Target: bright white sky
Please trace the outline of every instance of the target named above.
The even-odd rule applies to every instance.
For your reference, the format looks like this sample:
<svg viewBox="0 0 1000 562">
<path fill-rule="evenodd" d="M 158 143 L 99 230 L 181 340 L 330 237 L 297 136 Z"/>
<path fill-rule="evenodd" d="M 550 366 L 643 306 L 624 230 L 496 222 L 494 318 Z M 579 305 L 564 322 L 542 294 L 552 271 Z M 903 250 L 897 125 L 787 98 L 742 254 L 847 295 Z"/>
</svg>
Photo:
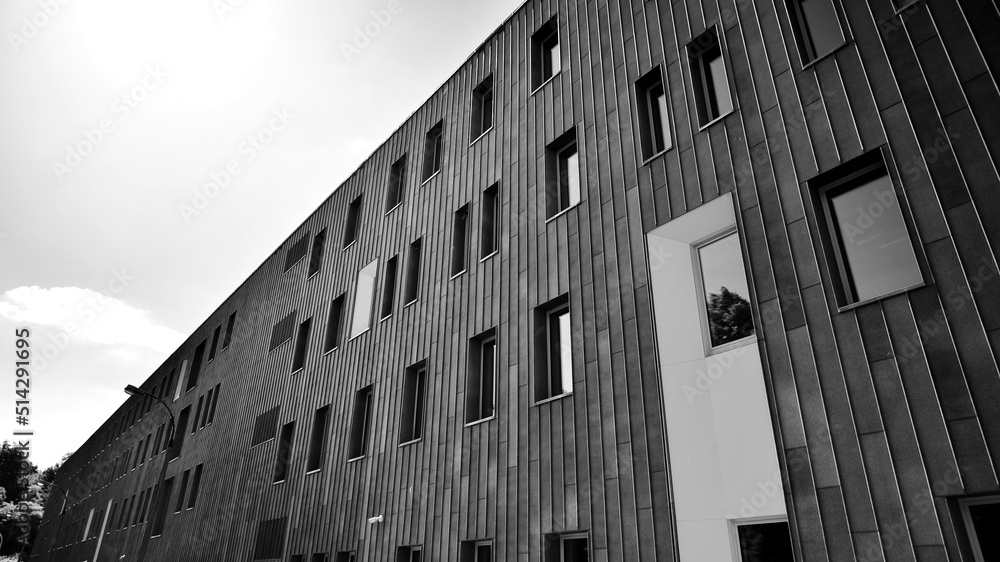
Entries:
<svg viewBox="0 0 1000 562">
<path fill-rule="evenodd" d="M 353 2 L 237 0 L 37 0 L 0 3 L 0 310 L 0 357 L 8 357 L 0 376 L 0 439 L 15 439 L 15 328 L 30 327 L 33 353 L 31 383 L 32 461 L 44 468 L 78 447 L 124 400 L 123 386 L 144 380 L 354 169 L 410 115 L 523 0 L 369 0 Z M 240 163 L 239 173 L 197 214 L 182 216 L 181 208 L 233 159 Z M 257 149 L 246 142 L 258 135 Z M 358 36 L 367 27 L 374 36 Z"/>
</svg>

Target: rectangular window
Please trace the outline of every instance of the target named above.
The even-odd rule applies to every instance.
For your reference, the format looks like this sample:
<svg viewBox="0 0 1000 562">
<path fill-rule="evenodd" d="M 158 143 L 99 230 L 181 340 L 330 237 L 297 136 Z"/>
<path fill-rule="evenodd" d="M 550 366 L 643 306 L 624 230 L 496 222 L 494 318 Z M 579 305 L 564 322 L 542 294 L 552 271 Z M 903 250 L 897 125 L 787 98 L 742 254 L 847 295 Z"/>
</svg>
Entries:
<svg viewBox="0 0 1000 562">
<path fill-rule="evenodd" d="M 351 460 L 365 456 L 366 452 L 366 447 L 371 420 L 373 395 L 373 386 L 370 385 L 357 391 L 355 397 L 348 455 L 348 459 Z"/>
<path fill-rule="evenodd" d="M 221 388 L 221 383 L 217 383 L 214 390 L 214 395 L 212 398 L 212 403 L 208 413 L 206 425 L 211 425 L 214 421 L 215 414 Z"/>
<path fill-rule="evenodd" d="M 183 510 L 185 497 L 190 474 L 190 470 L 185 470 L 181 478 L 181 482 L 178 491 L 178 496 L 175 505 L 174 513 L 179 513 Z"/>
<path fill-rule="evenodd" d="M 788 0 L 788 5 L 792 26 L 804 65 L 830 53 L 844 43 L 845 39 L 837 11 L 832 0 Z"/>
<path fill-rule="evenodd" d="M 308 347 L 311 323 L 311 317 L 302 322 L 299 326 L 293 357 L 292 368 L 292 373 L 298 372 L 304 368 L 308 351 Z"/>
<path fill-rule="evenodd" d="M 462 541 L 460 547 L 459 558 L 460 562 L 492 562 L 492 542 L 488 540 L 481 540 L 477 541 Z"/>
<path fill-rule="evenodd" d="M 531 41 L 532 48 L 531 53 L 532 61 L 532 89 L 538 89 L 558 73 L 561 69 L 561 56 L 559 47 L 558 24 L 557 19 L 553 17 L 533 34 Z"/>
<path fill-rule="evenodd" d="M 466 389 L 466 415 L 465 420 L 467 424 L 489 418 L 494 415 L 495 397 L 495 385 L 497 370 L 497 350 L 495 329 L 492 329 L 470 340 L 469 353 L 469 360 Z"/>
<path fill-rule="evenodd" d="M 400 444 L 416 441 L 422 438 L 422 434 L 425 392 L 426 365 L 422 362 L 406 369 L 403 379 L 403 386 L 402 409 L 400 421 L 400 433 L 399 440 Z"/>
<path fill-rule="evenodd" d="M 177 427 L 174 432 L 173 447 L 170 454 L 170 460 L 176 459 L 180 456 L 184 441 L 191 408 L 190 405 L 183 409 L 178 416 L 177 421 Z"/>
<path fill-rule="evenodd" d="M 165 427 L 162 423 L 157 429 L 155 440 L 151 451 L 150 460 L 157 455 L 160 450 L 160 445 Z"/>
<path fill-rule="evenodd" d="M 422 238 L 414 241 L 410 244 L 407 262 L 407 269 L 404 292 L 404 301 L 407 305 L 417 300 L 418 294 L 422 252 Z"/>
<path fill-rule="evenodd" d="M 759 560 L 764 560 L 776 562 L 792 562 L 794 558 L 792 552 L 789 529 L 787 522 L 775 522 L 748 524 L 737 524 L 737 530 L 740 552 L 740 561 L 745 562 L 755 562 Z"/>
<path fill-rule="evenodd" d="M 255 542 L 253 560 L 263 560 L 280 559 L 283 555 L 287 525 L 287 517 L 259 521 Z"/>
<path fill-rule="evenodd" d="M 255 419 L 251 440 L 251 448 L 274 438 L 278 423 L 279 415 L 279 408 L 277 406 L 269 410 L 258 415 Z"/>
<path fill-rule="evenodd" d="M 491 74 L 481 82 L 473 91 L 471 134 L 473 141 L 477 139 L 493 127 L 494 98 L 493 89 L 493 78 Z"/>
<path fill-rule="evenodd" d="M 350 336 L 352 339 L 365 332 L 370 328 L 374 297 L 375 284 L 378 267 L 378 259 L 371 262 L 359 271 L 355 293 L 355 301 L 352 319 L 352 324 Z"/>
<path fill-rule="evenodd" d="M 543 562 L 585 562 L 589 561 L 589 555 L 588 538 L 586 533 L 572 533 L 561 535 L 546 535 L 543 544 L 544 551 Z"/>
<path fill-rule="evenodd" d="M 295 421 L 282 425 L 276 458 L 273 482 L 276 483 L 286 480 L 288 472 L 288 468 L 291 462 L 293 443 Z"/>
<path fill-rule="evenodd" d="M 177 372 L 176 367 L 171 369 L 169 375 L 168 382 L 163 389 L 164 395 L 162 398 L 166 398 L 172 388 L 177 388 L 175 385 Z"/>
<path fill-rule="evenodd" d="M 499 184 L 495 184 L 487 188 L 483 193 L 481 232 L 481 244 L 480 251 L 481 259 L 485 259 L 499 250 L 499 237 L 500 225 L 499 218 L 500 214 L 499 204 Z"/>
<path fill-rule="evenodd" d="M 199 423 L 202 413 L 202 409 L 204 401 L 204 395 L 199 397 L 192 424 L 190 433 L 193 434 L 197 431 Z"/>
<path fill-rule="evenodd" d="M 440 171 L 441 167 L 443 144 L 443 121 L 440 121 L 426 133 L 424 148 L 424 160 L 421 178 L 424 182 Z"/>
<path fill-rule="evenodd" d="M 385 319 L 392 315 L 396 289 L 398 256 L 394 256 L 388 260 L 386 265 L 380 316 L 380 319 Z"/>
<path fill-rule="evenodd" d="M 573 378 L 572 353 L 572 331 L 568 295 L 564 295 L 536 309 L 534 314 L 535 328 L 535 403 L 572 392 Z"/>
<path fill-rule="evenodd" d="M 693 40 L 688 46 L 694 94 L 700 125 L 704 126 L 733 110 L 733 103 L 721 45 L 717 33 L 716 28 L 712 27 Z"/>
<path fill-rule="evenodd" d="M 313 424 L 311 430 L 307 459 L 306 472 L 316 471 L 321 469 L 325 459 L 326 449 L 325 445 L 328 431 L 330 408 L 329 404 L 316 410 L 313 420 Z"/>
<path fill-rule="evenodd" d="M 571 129 L 548 146 L 546 152 L 546 218 L 551 218 L 580 202 L 581 195 L 579 155 L 578 156 L 575 130 Z"/>
<path fill-rule="evenodd" d="M 205 339 L 196 347 L 192 363 L 191 372 L 186 385 L 185 392 L 189 391 L 195 388 L 197 385 L 204 357 L 206 341 Z"/>
<path fill-rule="evenodd" d="M 342 294 L 331 302 L 323 348 L 324 353 L 331 351 L 340 346 L 343 306 L 345 295 Z"/>
<path fill-rule="evenodd" d="M 185 378 L 187 371 L 189 361 L 186 359 L 184 359 L 181 364 L 180 372 L 178 377 L 177 384 L 173 398 L 173 401 L 175 401 L 180 397 L 182 390 L 184 386 Z"/>
<path fill-rule="evenodd" d="M 307 276 L 310 277 L 318 273 L 321 267 L 324 249 L 326 233 L 326 229 L 324 228 L 313 239 L 309 265 L 307 272 Z"/>
<path fill-rule="evenodd" d="M 214 358 L 216 354 L 217 348 L 219 342 L 221 330 L 221 325 L 215 328 L 213 335 L 208 357 L 208 361 L 211 362 Z"/>
<path fill-rule="evenodd" d="M 391 165 L 388 189 L 387 191 L 386 208 L 387 213 L 400 204 L 403 200 L 405 183 L 406 156 L 405 154 Z"/>
<path fill-rule="evenodd" d="M 226 350 L 230 345 L 232 341 L 233 333 L 235 325 L 236 317 L 236 313 L 235 311 L 230 314 L 228 319 L 227 324 L 225 335 L 222 346 L 222 350 Z"/>
<path fill-rule="evenodd" d="M 640 141 L 643 159 L 648 159 L 664 151 L 671 146 L 671 133 L 667 100 L 660 69 L 656 67 L 648 73 L 636 83 L 637 106 L 638 106 Z"/>
<path fill-rule="evenodd" d="M 286 260 L 284 268 L 285 273 L 289 270 L 303 258 L 304 258 L 308 250 L 309 238 L 309 234 L 307 231 L 298 241 L 290 247 L 286 255 Z"/>
<path fill-rule="evenodd" d="M 345 248 L 349 246 L 357 239 L 358 227 L 363 200 L 362 196 L 359 196 L 351 202 L 349 206 L 345 227 L 344 239 L 342 247 Z"/>
<path fill-rule="evenodd" d="M 158 504 L 153 506 L 154 510 L 151 527 L 151 536 L 158 536 L 162 534 L 164 524 L 170 497 L 172 493 L 174 478 L 165 479 L 162 495 L 158 498 Z"/>
<path fill-rule="evenodd" d="M 200 487 L 200 482 L 203 468 L 203 464 L 198 464 L 195 468 L 191 482 L 191 488 L 187 504 L 187 509 L 192 509 L 195 507 Z"/>
<path fill-rule="evenodd" d="M 964 498 L 959 500 L 959 504 L 973 553 L 976 562 L 982 562 L 1000 560 L 1000 538 L 996 532 L 1000 527 L 1000 496 L 985 496 L 987 497 Z"/>
<path fill-rule="evenodd" d="M 720 237 L 698 246 L 696 251 L 701 288 L 707 321 L 709 343 L 711 348 L 720 346 L 752 336 L 755 332 L 750 303 L 748 285 L 738 232 L 731 232 Z"/>
<path fill-rule="evenodd" d="M 205 398 L 205 405 L 200 421 L 199 426 L 199 430 L 204 428 L 206 426 L 211 409 L 215 388 L 209 390 L 209 391 Z"/>
<path fill-rule="evenodd" d="M 291 340 L 294 332 L 295 323 L 297 311 L 293 311 L 273 326 L 271 339 L 269 347 L 270 352 L 286 342 Z"/>
<path fill-rule="evenodd" d="M 824 219 L 821 223 L 821 236 L 825 243 L 827 258 L 833 277 L 838 304 L 842 306 L 875 299 L 921 285 L 923 279 L 903 213 L 892 182 L 880 157 L 880 152 L 876 152 L 862 158 L 861 163 L 872 160 L 871 164 L 860 167 L 853 161 L 832 171 L 836 177 L 832 178 L 827 174 L 810 183 L 821 184 L 818 194 Z"/>
<path fill-rule="evenodd" d="M 451 256 L 451 275 L 456 276 L 466 270 L 467 243 L 469 224 L 469 209 L 467 204 L 459 209 L 454 213 L 453 234 L 453 240 Z"/>
<path fill-rule="evenodd" d="M 294 554 L 290 556 L 290 562 L 304 562 L 304 555 L 302 554 Z"/>
<path fill-rule="evenodd" d="M 142 490 L 139 494 L 137 503 L 136 504 L 137 509 L 135 510 L 131 524 L 133 526 L 137 525 L 141 523 L 144 515 L 144 510 L 146 503 L 147 490 Z"/>
<path fill-rule="evenodd" d="M 404 546 L 398 548 L 397 553 L 396 562 L 421 562 L 422 550 L 422 546 Z"/>
<path fill-rule="evenodd" d="M 355 562 L 356 556 L 354 551 L 342 551 L 337 553 L 335 558 L 335 562 Z"/>
<path fill-rule="evenodd" d="M 311 557 L 311 562 L 329 562 L 329 553 L 313 553 Z"/>
</svg>

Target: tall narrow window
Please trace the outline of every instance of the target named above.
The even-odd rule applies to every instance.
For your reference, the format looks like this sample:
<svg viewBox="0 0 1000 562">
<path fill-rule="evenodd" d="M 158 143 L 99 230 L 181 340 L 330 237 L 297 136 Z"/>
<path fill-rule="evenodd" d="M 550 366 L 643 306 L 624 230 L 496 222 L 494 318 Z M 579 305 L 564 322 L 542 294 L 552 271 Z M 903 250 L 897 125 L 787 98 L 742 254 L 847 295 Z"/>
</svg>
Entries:
<svg viewBox="0 0 1000 562">
<path fill-rule="evenodd" d="M 655 67 L 636 83 L 637 101 L 640 125 L 640 140 L 643 158 L 648 159 L 664 151 L 671 146 L 671 136 L 667 100 L 659 67 Z"/>
<path fill-rule="evenodd" d="M 740 553 L 740 561 L 745 562 L 755 562 L 761 560 L 777 562 L 793 562 L 793 558 L 789 530 L 787 522 L 777 522 L 746 524 L 737 524 L 737 530 Z"/>
<path fill-rule="evenodd" d="M 456 276 L 466 270 L 467 243 L 469 226 L 469 209 L 467 204 L 454 213 L 452 254 L 451 257 L 451 275 Z"/>
<path fill-rule="evenodd" d="M 330 406 L 328 405 L 316 410 L 313 420 L 313 424 L 311 429 L 307 460 L 306 471 L 311 472 L 316 471 L 321 469 L 325 460 L 326 448 L 325 444 L 328 430 L 329 420 Z"/>
<path fill-rule="evenodd" d="M 959 503 L 966 529 L 976 562 L 982 562 L 1000 560 L 1000 539 L 997 535 L 996 529 L 1000 528 L 1000 496 L 990 496 L 960 499 Z"/>
<path fill-rule="evenodd" d="M 586 533 L 570 533 L 561 535 L 546 535 L 544 545 L 543 562 L 589 562 L 589 554 L 588 538 Z"/>
<path fill-rule="evenodd" d="M 324 340 L 324 353 L 331 351 L 340 346 L 343 307 L 345 296 L 342 294 L 332 301 L 329 312 L 326 332 Z"/>
<path fill-rule="evenodd" d="M 357 391 L 355 396 L 348 455 L 348 459 L 351 460 L 365 456 L 369 430 L 371 421 L 373 394 L 373 386 L 369 385 Z"/>
<path fill-rule="evenodd" d="M 422 239 L 414 240 L 410 245 L 407 260 L 407 269 L 404 293 L 404 300 L 406 304 L 416 301 L 418 294 L 422 252 Z"/>
<path fill-rule="evenodd" d="M 375 284 L 379 260 L 375 259 L 359 271 L 355 293 L 355 298 L 350 337 L 353 338 L 363 333 L 369 329 L 371 320 L 374 296 Z"/>
<path fill-rule="evenodd" d="M 546 156 L 546 217 L 551 218 L 580 202 L 581 197 L 580 174 L 580 166 L 577 147 L 575 130 L 570 130 L 547 147 Z"/>
<path fill-rule="evenodd" d="M 535 401 L 537 402 L 572 392 L 573 378 L 572 353 L 572 334 L 568 295 L 564 295 L 536 309 L 535 314 Z"/>
<path fill-rule="evenodd" d="M 174 431 L 173 446 L 170 455 L 171 460 L 179 457 L 183 446 L 184 440 L 186 434 L 187 424 L 190 414 L 191 407 L 189 405 L 183 409 L 178 416 L 177 421 L 177 426 Z"/>
<path fill-rule="evenodd" d="M 481 258 L 485 258 L 493 254 L 499 250 L 499 234 L 500 228 L 499 215 L 499 184 L 495 184 L 487 188 L 483 193 L 481 232 L 481 245 L 480 250 Z"/>
<path fill-rule="evenodd" d="M 230 345 L 232 340 L 234 328 L 235 328 L 236 313 L 234 310 L 229 316 L 227 323 L 226 331 L 225 336 L 223 340 L 222 350 L 226 350 Z"/>
<path fill-rule="evenodd" d="M 184 506 L 185 495 L 187 490 L 188 481 L 190 476 L 190 470 L 185 470 L 182 475 L 174 512 L 179 513 L 183 510 Z"/>
<path fill-rule="evenodd" d="M 388 186 L 386 204 L 386 212 L 390 211 L 399 205 L 402 201 L 404 195 L 406 160 L 405 154 L 393 163 L 390 169 L 389 185 Z"/>
<path fill-rule="evenodd" d="M 158 536 L 162 534 L 165 519 L 174 482 L 174 478 L 170 478 L 164 481 L 162 494 L 159 496 L 157 505 L 153 505 L 154 513 L 151 522 L 151 536 Z"/>
<path fill-rule="evenodd" d="M 700 124 L 704 126 L 733 110 L 733 103 L 725 64 L 720 42 L 715 27 L 708 29 L 689 44 L 690 63 L 697 111 Z"/>
<path fill-rule="evenodd" d="M 208 394 L 205 397 L 205 406 L 200 417 L 199 430 L 204 428 L 207 423 L 207 419 L 209 414 L 212 402 L 215 388 L 209 390 Z"/>
<path fill-rule="evenodd" d="M 493 127 L 494 96 L 493 91 L 493 78 L 491 74 L 485 79 L 474 89 L 473 94 L 471 137 L 474 141 Z"/>
<path fill-rule="evenodd" d="M 191 488 L 186 509 L 192 509 L 195 507 L 200 487 L 200 483 L 202 475 L 203 464 L 198 464 L 195 468 L 191 481 Z"/>
<path fill-rule="evenodd" d="M 292 373 L 298 372 L 304 368 L 308 351 L 308 347 L 311 323 L 311 317 L 300 324 L 298 331 L 295 348 L 293 356 L 292 369 Z"/>
<path fill-rule="evenodd" d="M 193 434 L 197 431 L 202 412 L 202 410 L 204 399 L 204 395 L 199 397 L 199 398 L 195 412 L 191 429 L 190 433 Z"/>
<path fill-rule="evenodd" d="M 559 43 L 557 18 L 553 17 L 533 34 L 531 41 L 532 45 L 532 88 L 537 90 L 561 70 L 561 57 Z"/>
<path fill-rule="evenodd" d="M 892 182 L 878 151 L 860 158 L 858 163 L 850 162 L 811 182 L 821 185 L 818 194 L 825 220 L 820 229 L 827 251 L 827 260 L 834 277 L 835 292 L 840 307 L 878 298 L 922 285 L 923 279 L 903 213 Z"/>
<path fill-rule="evenodd" d="M 196 347 L 192 362 L 191 372 L 185 388 L 185 392 L 189 391 L 195 388 L 197 385 L 204 357 L 206 341 L 204 340 Z"/>
<path fill-rule="evenodd" d="M 282 425 L 278 446 L 273 481 L 275 483 L 283 481 L 287 478 L 288 468 L 291 462 L 293 443 L 295 421 Z"/>
<path fill-rule="evenodd" d="M 473 423 L 493 416 L 495 405 L 495 385 L 497 370 L 496 338 L 494 329 L 478 336 L 470 341 L 468 374 L 466 388 L 466 423 Z"/>
<path fill-rule="evenodd" d="M 380 319 L 387 318 L 392 315 L 396 289 L 398 256 L 394 256 L 387 261 L 386 265 L 381 308 Z"/>
<path fill-rule="evenodd" d="M 807 64 L 833 51 L 845 42 L 845 38 L 833 0 L 788 0 L 788 6 L 793 28 L 802 58 L 803 64 Z"/>
<path fill-rule="evenodd" d="M 443 144 L 443 121 L 440 121 L 428 131 L 425 138 L 424 149 L 424 158 L 422 174 L 422 181 L 426 181 L 440 171 L 441 167 Z"/>
<path fill-rule="evenodd" d="M 307 276 L 311 276 L 319 272 L 321 267 L 324 249 L 326 233 L 326 229 L 324 228 L 313 239 L 309 264 L 307 272 Z"/>
<path fill-rule="evenodd" d="M 345 248 L 352 244 L 357 238 L 358 227 L 363 200 L 362 196 L 359 196 L 351 202 L 349 206 L 345 227 L 343 246 Z"/>
<path fill-rule="evenodd" d="M 214 390 L 214 394 L 207 418 L 206 425 L 211 425 L 214 421 L 215 414 L 221 388 L 221 383 L 217 383 Z"/>
<path fill-rule="evenodd" d="M 738 233 L 732 232 L 696 247 L 710 343 L 713 348 L 754 335 L 754 327 L 749 299 L 749 291 Z"/>
<path fill-rule="evenodd" d="M 422 362 L 407 369 L 404 374 L 403 386 L 402 409 L 400 421 L 400 431 L 399 442 L 403 444 L 421 439 L 422 435 L 425 392 L 426 366 Z"/>
<path fill-rule="evenodd" d="M 459 558 L 460 562 L 492 562 L 492 541 L 486 540 L 481 540 L 477 541 L 463 541 L 460 546 Z"/>
<path fill-rule="evenodd" d="M 213 335 L 208 357 L 208 361 L 210 362 L 214 359 L 219 341 L 221 329 L 221 325 L 215 328 Z"/>
</svg>

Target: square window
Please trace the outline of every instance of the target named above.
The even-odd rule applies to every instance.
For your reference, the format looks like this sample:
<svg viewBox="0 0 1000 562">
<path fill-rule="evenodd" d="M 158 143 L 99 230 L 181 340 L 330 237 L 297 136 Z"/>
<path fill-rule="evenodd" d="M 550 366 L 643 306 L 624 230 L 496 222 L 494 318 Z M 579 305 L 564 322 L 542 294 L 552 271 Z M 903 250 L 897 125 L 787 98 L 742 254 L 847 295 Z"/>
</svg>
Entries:
<svg viewBox="0 0 1000 562">
<path fill-rule="evenodd" d="M 402 202 L 404 191 L 406 163 L 406 155 L 404 154 L 391 166 L 390 173 L 386 204 L 386 212 L 390 211 Z"/>
<path fill-rule="evenodd" d="M 274 474 L 272 482 L 277 483 L 286 480 L 288 473 L 288 468 L 291 463 L 293 445 L 295 421 L 285 424 L 281 429 L 276 458 Z"/>
<path fill-rule="evenodd" d="M 749 298 L 749 290 L 738 232 L 733 231 L 702 244 L 696 248 L 699 282 L 705 308 L 704 313 L 707 320 L 708 338 L 708 348 L 714 348 L 752 336 L 755 332 Z"/>
<path fill-rule="evenodd" d="M 534 315 L 535 329 L 535 367 L 534 382 L 536 403 L 572 392 L 573 385 L 572 344 L 572 328 L 568 295 L 564 295 L 536 308 Z"/>
<path fill-rule="evenodd" d="M 734 109 L 726 67 L 720 41 L 715 27 L 711 27 L 694 40 L 688 45 L 694 94 L 700 125 L 705 126 Z"/>
<path fill-rule="evenodd" d="M 309 238 L 309 233 L 307 232 L 294 244 L 291 246 L 286 254 L 286 261 L 284 267 L 284 271 L 287 272 L 305 256 L 308 250 Z"/>
<path fill-rule="evenodd" d="M 494 100 L 493 87 L 493 78 L 491 74 L 485 79 L 474 89 L 473 94 L 471 137 L 473 141 L 477 139 L 493 127 Z"/>
<path fill-rule="evenodd" d="M 460 545 L 460 562 L 492 562 L 493 558 L 492 545 L 492 541 L 488 540 L 475 540 L 473 541 L 463 541 Z"/>
<path fill-rule="evenodd" d="M 345 296 L 342 294 L 332 301 L 329 312 L 323 351 L 325 353 L 337 348 L 340 344 L 342 324 L 343 307 Z"/>
<path fill-rule="evenodd" d="M 309 447 L 307 457 L 306 471 L 309 472 L 320 470 L 325 459 L 326 447 L 326 439 L 329 423 L 330 406 L 328 405 L 316 410 L 310 435 Z"/>
<path fill-rule="evenodd" d="M 850 162 L 809 183 L 818 186 L 819 207 L 822 211 L 821 236 L 825 243 L 827 258 L 832 273 L 838 304 L 844 306 L 875 299 L 922 285 L 923 279 L 900 203 L 879 152 L 874 152 L 856 162 Z"/>
<path fill-rule="evenodd" d="M 422 550 L 422 546 L 404 546 L 398 548 L 397 553 L 396 562 L 421 562 Z"/>
<path fill-rule="evenodd" d="M 588 537 L 586 533 L 569 533 L 545 535 L 543 545 L 543 562 L 589 562 L 589 554 Z"/>
<path fill-rule="evenodd" d="M 788 0 L 788 7 L 793 29 L 802 59 L 802 64 L 807 64 L 833 51 L 845 42 L 845 38 L 837 10 L 832 0 Z"/>
<path fill-rule="evenodd" d="M 481 243 L 480 254 L 482 258 L 488 257 L 499 250 L 500 218 L 499 214 L 500 208 L 499 193 L 499 184 L 494 184 L 483 192 L 481 231 Z"/>
<path fill-rule="evenodd" d="M 342 551 L 337 553 L 335 558 L 335 562 L 355 562 L 356 559 L 354 551 Z"/>
<path fill-rule="evenodd" d="M 532 49 L 532 89 L 537 89 L 561 71 L 561 55 L 559 46 L 558 25 L 557 19 L 553 17 L 533 34 L 531 41 Z"/>
<path fill-rule="evenodd" d="M 471 340 L 469 348 L 469 362 L 466 389 L 466 423 L 473 423 L 493 416 L 495 407 L 495 387 L 497 371 L 497 342 L 495 329 L 491 329 Z"/>
<path fill-rule="evenodd" d="M 667 99 L 659 66 L 648 73 L 636 83 L 637 102 L 640 125 L 639 132 L 642 154 L 644 159 L 648 159 L 664 151 L 672 145 Z"/>
<path fill-rule="evenodd" d="M 350 203 L 346 220 L 345 227 L 343 246 L 345 248 L 351 245 L 357 238 L 358 229 L 363 200 L 363 196 L 359 196 Z"/>
<path fill-rule="evenodd" d="M 407 262 L 407 269 L 404 293 L 404 302 L 408 304 L 416 301 L 418 297 L 419 281 L 421 267 L 422 245 L 422 238 L 414 241 L 410 244 Z"/>
<path fill-rule="evenodd" d="M 385 319 L 392 315 L 394 301 L 396 288 L 398 255 L 387 260 L 383 290 L 380 319 Z"/>
<path fill-rule="evenodd" d="M 746 524 L 737 524 L 737 530 L 740 553 L 740 561 L 745 562 L 756 562 L 762 560 L 766 560 L 770 562 L 793 562 L 793 557 L 788 524 L 784 521 Z"/>
<path fill-rule="evenodd" d="M 376 277 L 378 268 L 378 259 L 371 262 L 359 271 L 355 293 L 355 300 L 350 337 L 355 338 L 369 329 L 373 310 Z"/>
<path fill-rule="evenodd" d="M 546 218 L 551 218 L 579 203 L 581 196 L 580 173 L 580 165 L 575 130 L 571 129 L 548 146 L 546 152 Z"/>
<path fill-rule="evenodd" d="M 422 434 L 424 411 L 426 375 L 426 365 L 422 362 L 406 369 L 403 379 L 403 388 L 402 409 L 400 421 L 400 430 L 399 443 L 402 444 L 422 439 Z"/>
<path fill-rule="evenodd" d="M 425 138 L 424 149 L 424 159 L 421 180 L 425 181 L 441 170 L 441 166 L 443 145 L 443 121 L 440 121 L 428 131 Z"/>
<path fill-rule="evenodd" d="M 451 275 L 456 276 L 466 270 L 466 258 L 468 253 L 467 244 L 469 225 L 469 209 L 468 205 L 464 205 L 454 213 L 453 232 L 453 240 L 451 256 Z"/>
<path fill-rule="evenodd" d="M 313 553 L 311 557 L 311 562 L 329 562 L 329 553 Z"/>
<path fill-rule="evenodd" d="M 311 253 L 307 275 L 309 277 L 318 273 L 321 267 L 326 234 L 326 229 L 324 228 L 313 238 Z"/>
<path fill-rule="evenodd" d="M 373 400 L 373 386 L 369 385 L 357 391 L 355 397 L 348 454 L 348 460 L 365 457 L 367 441 L 371 423 Z"/>
<path fill-rule="evenodd" d="M 989 497 L 965 498 L 959 500 L 965 526 L 976 562 L 982 562 L 1000 560 L 1000 538 L 996 531 L 1000 526 L 1000 496 L 987 496 Z"/>
</svg>

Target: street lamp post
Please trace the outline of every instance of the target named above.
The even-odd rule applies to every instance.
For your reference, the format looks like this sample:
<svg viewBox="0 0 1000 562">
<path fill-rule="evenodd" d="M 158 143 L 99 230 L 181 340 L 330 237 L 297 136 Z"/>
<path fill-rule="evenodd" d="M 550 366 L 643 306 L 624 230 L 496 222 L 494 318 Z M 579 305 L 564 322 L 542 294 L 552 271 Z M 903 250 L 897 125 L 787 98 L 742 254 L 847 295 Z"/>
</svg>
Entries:
<svg viewBox="0 0 1000 562">
<path fill-rule="evenodd" d="M 158 508 L 163 490 L 169 454 L 173 447 L 173 432 L 175 425 L 175 421 L 174 416 L 169 406 L 161 399 L 132 385 L 127 385 L 124 390 L 127 394 L 147 396 L 152 398 L 165 408 L 170 416 L 166 433 L 168 446 L 162 465 L 159 477 L 154 486 L 154 494 L 150 504 L 154 510 Z M 136 558 L 137 562 L 144 562 L 153 525 L 153 518 L 147 518 L 147 524 L 144 528 L 139 550 Z"/>
</svg>

